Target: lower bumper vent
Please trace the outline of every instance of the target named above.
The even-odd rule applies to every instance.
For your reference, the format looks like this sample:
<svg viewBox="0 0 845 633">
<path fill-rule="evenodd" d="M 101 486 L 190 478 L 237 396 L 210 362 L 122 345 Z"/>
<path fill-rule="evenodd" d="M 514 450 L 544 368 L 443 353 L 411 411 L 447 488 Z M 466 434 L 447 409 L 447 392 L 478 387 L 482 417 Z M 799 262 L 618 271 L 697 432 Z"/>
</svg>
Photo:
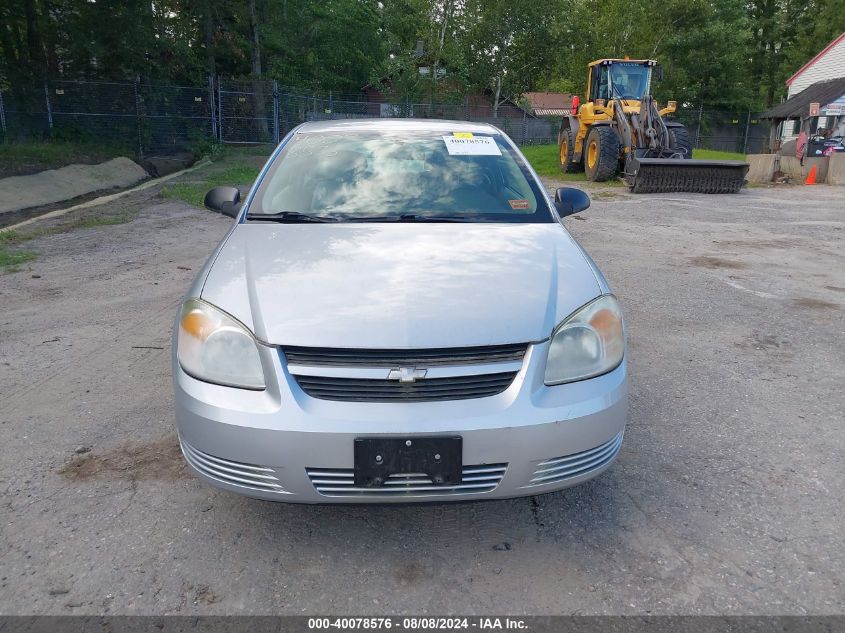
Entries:
<svg viewBox="0 0 845 633">
<path fill-rule="evenodd" d="M 615 458 L 621 447 L 624 432 L 620 432 L 617 436 L 605 443 L 592 449 L 569 455 L 548 460 L 540 463 L 528 485 L 533 486 L 559 482 L 571 478 L 587 474 L 606 465 Z"/>
<path fill-rule="evenodd" d="M 268 492 L 287 493 L 279 483 L 272 468 L 237 462 L 216 457 L 199 450 L 180 440 L 181 447 L 186 461 L 198 471 L 207 477 L 226 484 L 257 491 Z"/>
<path fill-rule="evenodd" d="M 335 497 L 358 496 L 383 497 L 461 495 L 491 492 L 499 485 L 507 468 L 507 464 L 487 464 L 463 467 L 461 483 L 453 486 L 436 486 L 426 474 L 412 474 L 392 475 L 381 488 L 356 488 L 354 482 L 354 471 L 350 469 L 332 469 L 306 468 L 308 476 L 315 488 L 321 495 Z"/>
</svg>

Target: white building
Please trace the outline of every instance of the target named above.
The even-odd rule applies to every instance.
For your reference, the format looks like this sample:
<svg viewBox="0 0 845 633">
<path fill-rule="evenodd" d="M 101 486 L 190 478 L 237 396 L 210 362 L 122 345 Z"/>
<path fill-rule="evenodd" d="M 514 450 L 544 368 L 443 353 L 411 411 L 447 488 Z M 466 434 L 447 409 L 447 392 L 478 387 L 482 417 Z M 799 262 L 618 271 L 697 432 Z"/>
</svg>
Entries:
<svg viewBox="0 0 845 633">
<path fill-rule="evenodd" d="M 816 82 L 839 78 L 845 76 L 845 32 L 843 32 L 814 57 L 810 60 L 786 81 L 788 88 L 788 98 L 792 97 Z"/>
<path fill-rule="evenodd" d="M 802 127 L 810 134 L 821 128 L 834 128 L 834 135 L 845 135 L 845 91 L 840 91 L 845 79 L 845 32 L 843 32 L 789 78 L 786 82 L 788 89 L 788 97 L 786 101 L 772 108 L 763 118 L 782 119 L 780 133 L 781 141 L 785 142 L 797 137 Z M 811 103 L 819 103 L 819 113 L 811 117 L 810 108 Z"/>
</svg>

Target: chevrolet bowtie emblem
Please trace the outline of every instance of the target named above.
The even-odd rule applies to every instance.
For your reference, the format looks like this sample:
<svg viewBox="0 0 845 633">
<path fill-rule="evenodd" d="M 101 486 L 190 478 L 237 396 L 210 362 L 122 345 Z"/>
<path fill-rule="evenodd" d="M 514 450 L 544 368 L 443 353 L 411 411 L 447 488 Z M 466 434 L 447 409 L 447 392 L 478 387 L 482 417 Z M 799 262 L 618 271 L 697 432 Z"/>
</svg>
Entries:
<svg viewBox="0 0 845 633">
<path fill-rule="evenodd" d="M 397 380 L 401 383 L 412 383 L 419 379 L 425 378 L 427 371 L 426 369 L 419 369 L 412 367 L 403 367 L 399 368 L 391 369 L 388 375 L 388 380 Z"/>
</svg>

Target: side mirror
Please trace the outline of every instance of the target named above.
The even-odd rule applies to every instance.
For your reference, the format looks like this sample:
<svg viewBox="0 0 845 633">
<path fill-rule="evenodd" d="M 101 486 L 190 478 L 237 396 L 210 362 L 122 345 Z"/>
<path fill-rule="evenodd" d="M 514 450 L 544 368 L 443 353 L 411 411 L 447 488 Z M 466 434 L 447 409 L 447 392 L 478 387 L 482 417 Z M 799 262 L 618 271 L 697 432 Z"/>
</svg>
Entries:
<svg viewBox="0 0 845 633">
<path fill-rule="evenodd" d="M 664 73 L 662 65 L 658 64 L 656 64 L 654 69 L 654 73 L 657 81 L 663 81 L 664 77 Z"/>
<path fill-rule="evenodd" d="M 587 209 L 590 205 L 590 198 L 586 193 L 579 189 L 568 187 L 558 188 L 555 194 L 554 203 L 559 215 L 563 217 L 577 213 Z"/>
<path fill-rule="evenodd" d="M 204 204 L 208 209 L 236 219 L 241 207 L 240 196 L 240 191 L 237 187 L 223 186 L 218 186 L 210 190 L 206 195 L 204 199 Z"/>
</svg>

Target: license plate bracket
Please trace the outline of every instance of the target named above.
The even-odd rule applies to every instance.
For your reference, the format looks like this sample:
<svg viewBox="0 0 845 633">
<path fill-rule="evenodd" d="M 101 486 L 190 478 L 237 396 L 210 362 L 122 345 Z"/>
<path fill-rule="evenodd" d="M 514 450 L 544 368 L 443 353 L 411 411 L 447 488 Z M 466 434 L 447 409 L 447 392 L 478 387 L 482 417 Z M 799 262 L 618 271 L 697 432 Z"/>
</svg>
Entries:
<svg viewBox="0 0 845 633">
<path fill-rule="evenodd" d="M 462 436 L 450 436 L 448 437 L 428 437 L 356 438 L 354 442 L 354 478 L 356 487 L 371 488 L 383 488 L 390 475 L 399 474 L 425 474 L 430 478 L 435 486 L 446 486 L 460 484 L 462 479 Z"/>
</svg>

